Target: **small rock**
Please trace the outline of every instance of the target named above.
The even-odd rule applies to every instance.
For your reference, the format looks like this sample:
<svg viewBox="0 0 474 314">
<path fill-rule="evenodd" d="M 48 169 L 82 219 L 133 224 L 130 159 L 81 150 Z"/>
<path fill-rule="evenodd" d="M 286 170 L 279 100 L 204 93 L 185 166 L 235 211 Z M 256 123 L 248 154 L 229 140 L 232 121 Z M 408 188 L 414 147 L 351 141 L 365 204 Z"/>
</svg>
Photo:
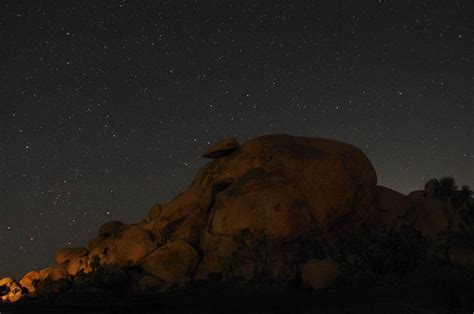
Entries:
<svg viewBox="0 0 474 314">
<path fill-rule="evenodd" d="M 148 214 L 149 220 L 154 220 L 152 219 L 158 218 L 162 211 L 162 205 L 160 204 L 155 204 L 155 205 L 151 207 Z"/>
<path fill-rule="evenodd" d="M 125 225 L 123 222 L 117 221 L 111 221 L 104 223 L 99 229 L 99 235 L 102 236 L 113 234 L 121 231 L 124 229 Z"/>
<path fill-rule="evenodd" d="M 207 149 L 205 151 L 202 155 L 201 157 L 212 159 L 216 159 L 228 155 L 239 148 L 239 144 L 236 139 L 230 138 L 219 141 L 212 145 Z"/>
<path fill-rule="evenodd" d="M 303 282 L 305 286 L 310 287 L 314 289 L 322 289 L 327 288 L 333 285 L 340 274 L 337 264 L 330 258 L 328 258 L 321 260 L 311 259 L 303 266 L 302 275 Z"/>
<path fill-rule="evenodd" d="M 31 271 L 24 275 L 23 277 L 20 281 L 21 286 L 27 289 L 29 293 L 35 293 L 36 291 L 36 287 L 39 283 L 41 279 L 40 274 L 38 271 Z"/>
</svg>

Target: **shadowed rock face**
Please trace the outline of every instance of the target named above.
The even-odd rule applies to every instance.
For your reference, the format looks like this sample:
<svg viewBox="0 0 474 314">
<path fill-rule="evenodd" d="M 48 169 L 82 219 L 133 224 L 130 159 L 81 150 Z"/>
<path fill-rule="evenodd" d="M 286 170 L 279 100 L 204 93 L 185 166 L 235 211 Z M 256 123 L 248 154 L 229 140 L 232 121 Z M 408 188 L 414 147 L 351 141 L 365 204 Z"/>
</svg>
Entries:
<svg viewBox="0 0 474 314">
<path fill-rule="evenodd" d="M 186 190 L 167 203 L 153 206 L 146 221 L 131 225 L 114 222 L 102 226 L 98 237 L 90 240 L 87 248 L 63 250 L 58 254 L 58 267 L 67 271 L 71 276 L 92 270 L 91 262 L 94 258 L 104 265 L 135 265 L 144 269 L 147 282 L 162 283 L 162 287 L 170 287 L 195 276 L 205 278 L 211 274 L 222 272 L 222 260 L 236 249 L 231 239 L 245 229 L 266 234 L 278 248 L 273 255 L 275 268 L 270 271 L 275 280 L 290 272 L 281 260 L 281 245 L 293 242 L 300 237 L 311 234 L 316 230 L 320 233 L 327 232 L 342 224 L 358 225 L 366 220 L 374 201 L 377 180 L 375 172 L 369 160 L 360 150 L 349 144 L 331 140 L 283 135 L 267 135 L 250 140 L 239 146 L 236 142 L 220 144 L 212 149 L 221 153 L 212 155 L 213 160 L 200 169 Z M 150 280 L 149 275 L 155 276 L 158 280 Z M 289 277 L 300 275 L 293 273 Z"/>
</svg>

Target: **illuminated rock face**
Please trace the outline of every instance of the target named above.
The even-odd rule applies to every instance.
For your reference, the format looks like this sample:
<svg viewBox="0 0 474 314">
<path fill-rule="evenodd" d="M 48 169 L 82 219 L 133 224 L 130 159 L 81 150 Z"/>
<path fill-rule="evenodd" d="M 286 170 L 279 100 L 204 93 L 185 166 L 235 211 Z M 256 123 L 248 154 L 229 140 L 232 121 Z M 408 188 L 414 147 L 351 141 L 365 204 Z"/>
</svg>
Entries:
<svg viewBox="0 0 474 314">
<path fill-rule="evenodd" d="M 0 304 L 3 303 L 9 302 L 13 303 L 18 301 L 22 298 L 23 294 L 20 284 L 13 280 L 12 278 L 6 277 L 7 278 L 0 279 Z"/>
</svg>

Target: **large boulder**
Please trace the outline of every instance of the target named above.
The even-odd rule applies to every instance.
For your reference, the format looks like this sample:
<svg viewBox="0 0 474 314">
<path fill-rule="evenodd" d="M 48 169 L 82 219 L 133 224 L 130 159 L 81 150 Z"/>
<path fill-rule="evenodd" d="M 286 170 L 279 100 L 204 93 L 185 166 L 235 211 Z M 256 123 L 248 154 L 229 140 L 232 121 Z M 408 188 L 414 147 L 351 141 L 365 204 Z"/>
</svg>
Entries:
<svg viewBox="0 0 474 314">
<path fill-rule="evenodd" d="M 214 205 L 215 209 L 214 216 L 209 227 L 212 232 L 221 235 L 235 235 L 245 228 L 253 230 L 262 230 L 266 235 L 284 238 L 293 239 L 313 229 L 315 225 L 315 219 L 312 214 L 311 206 L 303 193 L 296 187 L 292 185 L 283 177 L 267 172 L 262 168 L 257 168 L 238 179 L 229 188 L 218 194 Z"/>
<path fill-rule="evenodd" d="M 228 155 L 239 148 L 239 144 L 237 140 L 232 138 L 228 138 L 220 141 L 212 145 L 208 148 L 205 151 L 202 155 L 202 157 L 206 158 L 215 159 Z"/>
<path fill-rule="evenodd" d="M 137 226 L 130 226 L 117 233 L 112 236 L 102 239 L 92 251 L 88 255 L 90 262 L 95 256 L 99 257 L 101 264 L 110 264 L 122 266 L 138 264 L 142 259 L 156 248 L 156 244 L 152 240 L 150 232 Z"/>
<path fill-rule="evenodd" d="M 180 211 L 183 216 L 197 210 L 203 209 L 208 212 L 206 229 L 202 231 L 199 245 L 205 254 L 198 268 L 198 274 L 205 277 L 206 273 L 219 272 L 222 268 L 219 261 L 232 253 L 232 238 L 245 228 L 254 231 L 262 230 L 270 237 L 284 243 L 314 231 L 327 232 L 347 223 L 356 224 L 364 222 L 367 218 L 376 193 L 376 175 L 370 162 L 360 150 L 351 145 L 335 141 L 283 135 L 270 135 L 253 139 L 241 145 L 237 151 L 230 155 L 214 160 L 206 165 L 200 170 L 187 190 L 169 203 L 164 205 L 166 211 L 171 207 Z"/>
<path fill-rule="evenodd" d="M 389 227 L 397 226 L 407 214 L 410 207 L 410 202 L 406 196 L 398 192 L 383 186 L 377 186 L 374 204 L 374 210 L 370 214 L 369 221 L 368 219 L 369 224 L 380 225 L 385 225 Z"/>
<path fill-rule="evenodd" d="M 199 260 L 199 254 L 194 248 L 184 241 L 173 241 L 164 246 L 159 248 L 149 256 L 146 259 L 143 264 L 143 269 L 148 273 L 161 280 L 166 288 L 178 285 L 184 281 L 186 277 L 194 272 Z"/>
<path fill-rule="evenodd" d="M 355 219 L 365 219 L 375 196 L 376 174 L 370 162 L 362 152 L 352 145 L 330 140 L 282 135 L 268 135 L 253 139 L 243 144 L 234 153 L 212 161 L 201 168 L 188 188 L 168 203 L 164 204 L 160 217 L 156 220 L 157 231 L 173 224 L 179 225 L 192 213 L 203 209 L 220 222 L 222 215 L 218 214 L 221 205 L 226 204 L 224 199 L 232 197 L 239 201 L 237 196 L 225 190 L 244 191 L 256 187 L 271 194 L 271 189 L 286 189 L 285 194 L 291 190 L 296 192 L 295 200 L 285 200 L 287 204 L 293 201 L 297 203 L 305 199 L 303 206 L 307 207 L 315 224 L 326 231 L 349 216 Z M 262 219 L 260 213 L 254 219 Z M 275 214 L 280 214 L 276 207 Z M 243 198 L 250 198 L 248 194 Z M 230 213 L 232 209 L 225 209 Z"/>
<path fill-rule="evenodd" d="M 446 231 L 448 227 L 448 218 L 452 223 L 451 228 L 452 228 L 451 232 L 455 234 L 461 232 L 467 229 L 467 227 L 459 212 L 453 209 L 451 205 L 447 203 L 445 204 L 436 198 L 426 197 L 411 198 L 411 205 L 413 209 L 410 213 L 410 220 L 414 222 L 414 226 L 421 232 L 423 236 L 429 240 L 433 240 L 439 237 L 439 235 Z"/>
<path fill-rule="evenodd" d="M 435 240 L 443 232 L 447 230 L 448 226 L 448 221 L 446 215 L 444 211 L 442 202 L 436 199 L 432 198 L 424 197 L 426 198 L 418 198 L 413 201 L 413 205 L 415 209 L 414 216 L 411 220 L 415 220 L 414 221 L 415 228 L 419 230 L 424 237 L 431 241 Z"/>
</svg>

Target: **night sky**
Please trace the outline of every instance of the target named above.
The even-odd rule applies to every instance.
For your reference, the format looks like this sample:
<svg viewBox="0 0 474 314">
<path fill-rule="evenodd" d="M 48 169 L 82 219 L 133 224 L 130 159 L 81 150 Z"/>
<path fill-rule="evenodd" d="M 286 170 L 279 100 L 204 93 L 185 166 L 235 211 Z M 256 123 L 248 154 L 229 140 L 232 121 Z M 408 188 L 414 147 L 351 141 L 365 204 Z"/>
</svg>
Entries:
<svg viewBox="0 0 474 314">
<path fill-rule="evenodd" d="M 226 137 L 235 137 L 241 142 L 262 134 L 279 133 L 336 139 L 354 144 L 363 150 L 374 164 L 381 184 L 405 193 L 422 188 L 428 178 L 453 175 L 459 184 L 474 184 L 473 112 L 474 106 L 474 1 L 441 0 L 437 1 L 299 1 L 295 4 L 272 1 L 71 1 L 1 1 L 0 90 L 0 152 L 1 156 L 0 241 L 0 277 L 10 275 L 17 277 L 30 270 L 53 264 L 54 252 L 61 247 L 83 245 L 96 234 L 99 226 L 107 220 L 138 221 L 145 217 L 149 206 L 156 202 L 165 202 L 183 190 L 200 167 L 207 162 L 198 156 L 208 144 Z"/>
</svg>

